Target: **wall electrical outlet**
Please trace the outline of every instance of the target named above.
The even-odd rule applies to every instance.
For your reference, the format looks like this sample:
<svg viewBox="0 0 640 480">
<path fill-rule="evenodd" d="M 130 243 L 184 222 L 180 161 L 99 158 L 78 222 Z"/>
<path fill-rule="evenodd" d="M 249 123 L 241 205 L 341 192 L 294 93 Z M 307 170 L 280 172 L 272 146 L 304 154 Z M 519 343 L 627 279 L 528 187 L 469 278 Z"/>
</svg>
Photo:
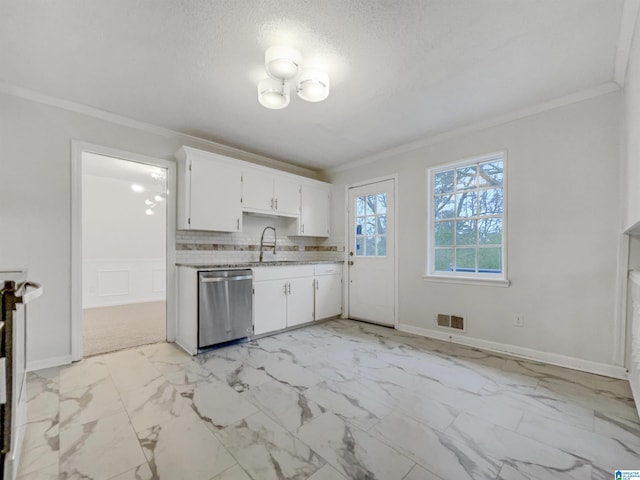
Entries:
<svg viewBox="0 0 640 480">
<path fill-rule="evenodd" d="M 514 326 L 519 327 L 523 327 L 524 325 L 524 315 L 522 314 L 516 314 L 514 324 Z"/>
</svg>

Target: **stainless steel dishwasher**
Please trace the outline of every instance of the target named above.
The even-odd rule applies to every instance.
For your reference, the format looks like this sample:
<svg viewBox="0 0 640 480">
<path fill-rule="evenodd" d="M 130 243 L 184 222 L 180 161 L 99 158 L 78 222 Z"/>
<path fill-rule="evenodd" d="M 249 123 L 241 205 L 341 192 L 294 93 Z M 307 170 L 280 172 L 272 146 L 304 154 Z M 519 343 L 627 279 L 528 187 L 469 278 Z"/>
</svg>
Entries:
<svg viewBox="0 0 640 480">
<path fill-rule="evenodd" d="M 198 304 L 198 349 L 250 336 L 253 332 L 252 271 L 248 269 L 237 270 L 199 271 Z"/>
</svg>

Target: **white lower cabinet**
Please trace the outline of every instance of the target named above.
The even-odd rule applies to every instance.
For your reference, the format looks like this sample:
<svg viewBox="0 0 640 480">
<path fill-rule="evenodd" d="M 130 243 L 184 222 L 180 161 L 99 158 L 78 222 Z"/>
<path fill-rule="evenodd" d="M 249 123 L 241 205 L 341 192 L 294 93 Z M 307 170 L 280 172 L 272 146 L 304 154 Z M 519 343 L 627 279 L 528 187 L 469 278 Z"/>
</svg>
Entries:
<svg viewBox="0 0 640 480">
<path fill-rule="evenodd" d="M 317 275 L 315 278 L 315 319 L 318 320 L 341 315 L 342 311 L 342 274 L 328 274 L 326 275 Z"/>
<path fill-rule="evenodd" d="M 314 269 L 313 264 L 287 267 L 262 267 L 254 269 L 254 336 L 313 321 L 314 317 Z"/>
</svg>

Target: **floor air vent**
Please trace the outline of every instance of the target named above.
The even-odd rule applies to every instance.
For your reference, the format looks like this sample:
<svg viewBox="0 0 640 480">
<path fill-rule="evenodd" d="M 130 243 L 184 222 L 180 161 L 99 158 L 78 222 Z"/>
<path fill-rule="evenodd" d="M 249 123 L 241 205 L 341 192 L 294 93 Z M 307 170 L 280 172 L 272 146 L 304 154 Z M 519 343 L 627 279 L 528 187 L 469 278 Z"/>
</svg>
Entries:
<svg viewBox="0 0 640 480">
<path fill-rule="evenodd" d="M 437 314 L 437 326 L 448 328 L 465 331 L 464 321 L 464 317 L 453 315 L 441 314 Z"/>
</svg>

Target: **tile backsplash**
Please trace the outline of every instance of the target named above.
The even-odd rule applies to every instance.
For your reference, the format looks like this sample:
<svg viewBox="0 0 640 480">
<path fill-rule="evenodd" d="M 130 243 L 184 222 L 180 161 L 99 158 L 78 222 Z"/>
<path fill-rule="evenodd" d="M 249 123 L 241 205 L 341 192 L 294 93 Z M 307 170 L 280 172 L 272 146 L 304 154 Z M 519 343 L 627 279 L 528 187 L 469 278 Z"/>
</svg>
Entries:
<svg viewBox="0 0 640 480">
<path fill-rule="evenodd" d="M 344 242 L 337 242 L 331 238 L 301 237 L 286 235 L 294 229 L 293 219 L 281 217 L 270 217 L 245 214 L 243 218 L 243 231 L 238 233 L 207 232 L 193 231 L 176 231 L 176 262 L 186 264 L 209 264 L 247 262 L 258 261 L 260 253 L 260 238 L 265 227 L 272 226 L 277 229 L 276 255 L 270 249 L 264 247 L 264 261 L 271 261 L 275 260 L 284 261 L 301 261 L 344 260 Z M 265 234 L 265 241 L 272 242 L 273 238 L 273 232 L 268 230 Z"/>
</svg>

